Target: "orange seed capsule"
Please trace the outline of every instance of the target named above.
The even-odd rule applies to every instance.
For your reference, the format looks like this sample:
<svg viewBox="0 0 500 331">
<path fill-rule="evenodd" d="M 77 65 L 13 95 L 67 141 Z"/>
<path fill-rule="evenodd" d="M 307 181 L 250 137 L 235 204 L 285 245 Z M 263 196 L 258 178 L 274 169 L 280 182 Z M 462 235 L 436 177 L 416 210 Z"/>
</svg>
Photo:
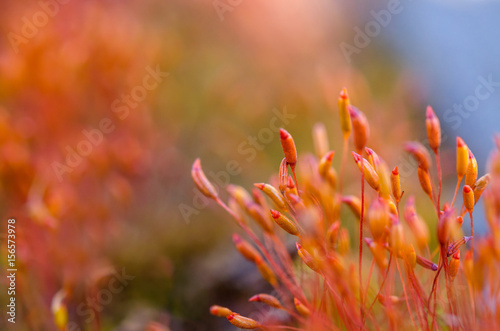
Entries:
<svg viewBox="0 0 500 331">
<path fill-rule="evenodd" d="M 241 208 L 245 208 L 246 203 L 251 203 L 252 199 L 249 193 L 242 187 L 237 185 L 229 184 L 226 188 L 226 190 L 231 197 L 236 201 Z"/>
<path fill-rule="evenodd" d="M 459 137 L 457 137 L 457 165 L 456 163 L 457 169 L 457 175 L 459 179 L 463 178 L 466 174 L 468 166 L 469 158 L 469 150 L 467 146 L 463 140 Z"/>
<path fill-rule="evenodd" d="M 311 314 L 310 310 L 299 300 L 300 299 L 294 298 L 294 304 L 296 308 L 296 309 L 302 316 L 307 317 L 311 315 Z"/>
<path fill-rule="evenodd" d="M 429 172 L 421 167 L 419 167 L 418 170 L 418 175 L 419 181 L 423 190 L 431 199 L 432 201 L 432 187 Z"/>
<path fill-rule="evenodd" d="M 367 217 L 369 228 L 375 241 L 379 241 L 384 238 L 387 230 L 390 225 L 390 215 L 388 206 L 384 199 L 378 198 L 373 201 L 367 213 Z"/>
<path fill-rule="evenodd" d="M 427 134 L 430 147 L 436 154 L 441 144 L 441 129 L 439 120 L 431 106 L 427 106 L 426 113 L 426 122 Z"/>
<path fill-rule="evenodd" d="M 469 159 L 467 168 L 465 176 L 465 184 L 471 186 L 469 187 L 473 187 L 476 182 L 478 174 L 478 168 L 477 161 L 472 152 L 469 149 Z"/>
<path fill-rule="evenodd" d="M 372 254 L 378 267 L 382 270 L 386 269 L 388 265 L 388 261 L 384 247 L 380 244 L 376 242 L 369 238 L 364 239 Z"/>
<path fill-rule="evenodd" d="M 254 320 L 240 315 L 236 313 L 234 313 L 226 317 L 231 324 L 242 329 L 255 329 L 261 327 L 261 326 L 258 322 Z"/>
<path fill-rule="evenodd" d="M 347 205 L 359 220 L 361 213 L 361 203 L 360 199 L 354 196 L 350 195 L 349 195 L 347 196 L 342 197 L 341 202 L 347 204 Z"/>
<path fill-rule="evenodd" d="M 204 195 L 209 198 L 216 199 L 218 194 L 216 190 L 211 183 L 207 178 L 204 173 L 201 167 L 200 159 L 198 157 L 194 162 L 192 166 L 191 172 L 191 176 L 195 184 L 199 190 Z"/>
<path fill-rule="evenodd" d="M 212 305 L 210 308 L 210 313 L 215 316 L 222 317 L 226 317 L 232 314 L 232 311 L 229 309 L 228 308 L 216 305 Z"/>
<path fill-rule="evenodd" d="M 313 130 L 313 138 L 315 150 L 318 157 L 321 157 L 326 154 L 329 149 L 329 145 L 327 132 L 324 124 L 320 122 L 319 122 L 314 125 Z"/>
<path fill-rule="evenodd" d="M 259 257 L 255 262 L 258 269 L 264 279 L 273 286 L 277 284 L 277 280 L 275 275 L 274 273 L 268 265 L 267 263 L 266 263 Z"/>
<path fill-rule="evenodd" d="M 419 167 L 423 168 L 424 170 L 428 170 L 430 166 L 431 160 L 430 156 L 427 150 L 421 143 L 417 142 L 407 142 L 404 147 L 405 151 L 406 151 L 412 155 L 417 161 L 419 165 Z"/>
<path fill-rule="evenodd" d="M 258 252 L 251 244 L 244 240 L 240 238 L 237 234 L 233 234 L 233 241 L 237 249 L 243 257 L 252 262 L 254 262 L 258 259 L 262 259 L 259 253 Z"/>
<path fill-rule="evenodd" d="M 282 306 L 279 300 L 275 297 L 271 295 L 267 294 L 258 294 L 253 296 L 248 300 L 251 302 L 261 302 L 275 308 L 282 308 Z"/>
<path fill-rule="evenodd" d="M 352 152 L 355 161 L 358 166 L 358 167 L 364 174 L 365 179 L 368 184 L 376 191 L 378 191 L 380 187 L 380 182 L 378 174 L 376 172 L 372 166 L 367 160 L 363 158 L 358 154 L 354 152 Z"/>
<path fill-rule="evenodd" d="M 335 152 L 333 151 L 329 151 L 322 157 L 318 165 L 318 171 L 321 176 L 324 177 L 328 174 L 328 172 L 331 168 L 333 158 L 335 154 Z"/>
<path fill-rule="evenodd" d="M 298 253 L 299 256 L 306 265 L 314 271 L 319 272 L 319 268 L 313 256 L 308 252 L 298 243 L 296 243 L 296 246 Z"/>
<path fill-rule="evenodd" d="M 281 228 L 290 234 L 294 235 L 298 235 L 299 233 L 297 227 L 294 222 L 280 212 L 271 209 L 270 211 L 273 219 Z"/>
<path fill-rule="evenodd" d="M 474 197 L 474 193 L 473 191 L 469 185 L 465 185 L 463 188 L 463 201 L 466 208 L 469 212 L 472 212 L 474 208 L 475 202 Z"/>
<path fill-rule="evenodd" d="M 450 262 L 449 265 L 449 273 L 453 281 L 457 274 L 459 269 L 460 259 L 460 251 L 458 250 L 452 257 Z"/>
<path fill-rule="evenodd" d="M 339 111 L 341 129 L 342 133 L 343 131 L 344 139 L 348 138 L 350 134 L 352 129 L 352 125 L 351 120 L 348 109 L 350 103 L 346 88 L 343 88 L 340 93 L 338 101 Z"/>
<path fill-rule="evenodd" d="M 354 145 L 357 150 L 361 152 L 366 145 L 370 133 L 370 129 L 367 118 L 366 118 L 365 114 L 355 107 L 349 104 L 348 109 L 352 124 L 352 128 L 354 141 Z"/>
<path fill-rule="evenodd" d="M 286 159 L 287 163 L 292 166 L 292 170 L 295 165 L 297 161 L 297 153 L 294 141 L 292 137 L 286 130 L 282 129 L 280 129 L 280 135 L 282 148 Z"/>
<path fill-rule="evenodd" d="M 256 203 L 252 202 L 248 203 L 245 207 L 247 212 L 265 232 L 270 233 L 274 232 L 273 231 L 273 225 L 269 217 L 264 212 L 262 207 Z"/>
<path fill-rule="evenodd" d="M 474 186 L 474 196 L 475 202 L 476 204 L 479 200 L 482 194 L 488 185 L 491 179 L 491 178 L 490 174 L 486 174 L 477 180 Z"/>
<path fill-rule="evenodd" d="M 404 234 L 402 224 L 398 221 L 392 223 L 390 235 L 390 241 L 391 247 L 396 255 L 396 256 L 400 256 L 402 251 L 405 240 L 404 239 Z"/>
<path fill-rule="evenodd" d="M 287 210 L 286 206 L 287 206 L 285 198 L 283 196 L 276 188 L 269 184 L 261 183 L 257 183 L 253 185 L 261 190 L 265 194 L 269 197 L 280 210 Z"/>
<path fill-rule="evenodd" d="M 391 175 L 391 186 L 393 195 L 397 203 L 398 202 L 400 201 L 402 195 L 399 171 L 398 167 L 396 166 L 392 172 Z"/>
</svg>

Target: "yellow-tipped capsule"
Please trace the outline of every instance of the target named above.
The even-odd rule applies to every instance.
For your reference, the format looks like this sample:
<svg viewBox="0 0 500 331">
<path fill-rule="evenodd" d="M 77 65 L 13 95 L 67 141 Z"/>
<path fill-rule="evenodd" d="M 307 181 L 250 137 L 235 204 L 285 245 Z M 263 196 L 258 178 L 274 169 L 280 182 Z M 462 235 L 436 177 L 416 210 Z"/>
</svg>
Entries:
<svg viewBox="0 0 500 331">
<path fill-rule="evenodd" d="M 406 262 L 407 262 L 411 269 L 414 269 L 416 266 L 417 261 L 416 254 L 415 250 L 412 244 L 407 244 L 406 246 L 405 244 L 404 254 Z"/>
<path fill-rule="evenodd" d="M 453 281 L 458 273 L 460 261 L 460 251 L 458 250 L 452 257 L 449 263 L 449 275 Z"/>
<path fill-rule="evenodd" d="M 357 150 L 361 152 L 366 145 L 370 133 L 370 129 L 367 118 L 366 118 L 365 114 L 355 107 L 349 104 L 348 109 L 352 124 L 352 129 L 354 141 L 354 145 Z"/>
<path fill-rule="evenodd" d="M 388 206 L 385 200 L 381 198 L 374 200 L 371 205 L 367 213 L 367 217 L 369 228 L 375 241 L 379 241 L 384 239 L 387 233 L 387 229 L 389 228 L 390 224 L 390 215 Z"/>
<path fill-rule="evenodd" d="M 216 199 L 218 195 L 217 191 L 205 175 L 201 167 L 200 159 L 198 157 L 194 162 L 192 166 L 191 172 L 191 176 L 195 184 L 200 192 L 204 195 L 209 198 Z"/>
<path fill-rule="evenodd" d="M 469 187 L 473 187 L 476 182 L 478 174 L 478 168 L 477 161 L 472 152 L 469 149 L 469 159 L 465 177 L 465 184 L 471 186 Z"/>
<path fill-rule="evenodd" d="M 429 172 L 421 167 L 419 167 L 418 170 L 418 175 L 419 181 L 423 190 L 431 199 L 432 201 L 432 187 Z"/>
<path fill-rule="evenodd" d="M 297 161 L 297 153 L 294 141 L 292 137 L 286 130 L 282 129 L 280 129 L 280 135 L 282 148 L 287 162 L 292 168 L 293 169 Z"/>
<path fill-rule="evenodd" d="M 341 130 L 344 136 L 344 140 L 348 138 L 350 134 L 352 129 L 352 125 L 351 120 L 348 109 L 350 103 L 346 88 L 343 88 L 340 93 L 338 101 L 340 121 Z"/>
<path fill-rule="evenodd" d="M 306 265 L 314 271 L 319 272 L 319 267 L 315 260 L 313 256 L 298 243 L 296 243 L 296 246 L 298 253 L 299 256 Z"/>
<path fill-rule="evenodd" d="M 486 174 L 477 180 L 474 186 L 474 196 L 475 202 L 476 204 L 479 200 L 482 194 L 488 185 L 491 179 L 491 178 L 490 174 Z"/>
<path fill-rule="evenodd" d="M 330 151 L 323 155 L 318 165 L 318 170 L 319 174 L 323 177 L 327 177 L 326 176 L 331 168 L 333 158 L 335 154 L 335 152 L 334 151 Z"/>
<path fill-rule="evenodd" d="M 397 216 L 398 216 L 398 212 L 397 207 L 393 201 L 392 198 L 387 198 L 389 199 L 385 199 L 389 207 L 389 211 L 392 215 Z"/>
<path fill-rule="evenodd" d="M 363 173 L 366 181 L 374 190 L 378 191 L 380 187 L 380 182 L 378 174 L 376 172 L 372 166 L 367 160 L 363 158 L 358 154 L 354 152 L 352 152 L 355 161 L 358 166 L 358 167 Z"/>
<path fill-rule="evenodd" d="M 261 327 L 261 326 L 258 322 L 254 320 L 240 315 L 236 313 L 234 313 L 226 317 L 229 322 L 233 325 L 239 328 L 244 329 L 255 329 Z"/>
<path fill-rule="evenodd" d="M 349 232 L 344 228 L 343 228 L 339 230 L 338 237 L 337 246 L 337 250 L 339 254 L 345 256 L 349 253 L 350 243 Z"/>
<path fill-rule="evenodd" d="M 277 280 L 275 275 L 274 273 L 267 263 L 265 263 L 260 257 L 255 260 L 255 262 L 257 267 L 262 276 L 269 284 L 273 285 L 273 286 L 277 284 Z"/>
<path fill-rule="evenodd" d="M 267 294 L 258 294 L 253 296 L 248 300 L 251 302 L 260 302 L 268 305 L 269 306 L 280 309 L 282 306 L 279 300 L 275 297 L 271 295 Z"/>
<path fill-rule="evenodd" d="M 274 232 L 273 231 L 273 226 L 272 222 L 268 216 L 264 212 L 261 206 L 253 202 L 251 202 L 245 206 L 247 212 L 265 232 L 270 233 Z"/>
<path fill-rule="evenodd" d="M 388 265 L 388 261 L 386 251 L 382 245 L 381 245 L 369 238 L 364 239 L 372 254 L 378 267 L 382 270 L 386 269 Z"/>
<path fill-rule="evenodd" d="M 431 159 L 429 154 L 427 150 L 421 143 L 417 142 L 407 142 L 404 147 L 405 151 L 406 151 L 412 155 L 417 161 L 419 165 L 419 167 L 423 168 L 424 170 L 428 170 L 430 166 L 431 162 Z"/>
<path fill-rule="evenodd" d="M 391 174 L 391 183 L 392 193 L 397 203 L 398 201 L 398 204 L 400 200 L 402 195 L 399 171 L 398 167 L 396 166 L 393 170 Z"/>
<path fill-rule="evenodd" d="M 427 106 L 426 113 L 426 122 L 427 134 L 430 147 L 436 154 L 441 144 L 441 129 L 439 120 L 431 106 Z"/>
<path fill-rule="evenodd" d="M 459 179 L 463 178 L 466 174 L 468 166 L 469 158 L 469 150 L 467 146 L 463 140 L 459 137 L 457 137 L 457 165 L 456 163 L 457 169 L 457 175 Z"/>
<path fill-rule="evenodd" d="M 275 222 L 284 230 L 290 234 L 294 235 L 298 235 L 300 233 L 299 232 L 295 223 L 284 215 L 279 212 L 275 210 L 271 210 L 271 215 Z"/>
<path fill-rule="evenodd" d="M 463 188 L 463 201 L 466 208 L 469 212 L 472 212 L 474 208 L 475 202 L 474 196 L 474 192 L 473 191 L 469 185 L 465 185 Z"/>
<path fill-rule="evenodd" d="M 281 210 L 286 211 L 286 206 L 287 206 L 285 198 L 283 196 L 276 188 L 269 184 L 261 183 L 257 183 L 253 185 L 261 190 L 265 194 L 273 201 L 277 208 Z"/>
<path fill-rule="evenodd" d="M 310 310 L 299 300 L 300 299 L 294 298 L 294 304 L 296 308 L 296 309 L 299 313 L 301 315 L 305 317 L 307 317 L 311 315 L 311 314 Z"/>
<path fill-rule="evenodd" d="M 248 260 L 252 262 L 254 262 L 259 259 L 263 260 L 258 252 L 251 244 L 244 240 L 240 238 L 237 234 L 233 234 L 233 241 L 237 250 L 241 253 L 240 254 Z"/>
<path fill-rule="evenodd" d="M 222 317 L 226 317 L 232 314 L 233 312 L 229 309 L 228 308 L 216 305 L 212 305 L 210 308 L 210 313 L 215 316 Z"/>
<path fill-rule="evenodd" d="M 359 220 L 361 213 L 361 203 L 360 199 L 354 196 L 350 195 L 342 197 L 341 201 L 347 205 Z"/>
<path fill-rule="evenodd" d="M 329 145 L 327 132 L 324 124 L 320 122 L 319 122 L 314 125 L 313 130 L 313 140 L 316 153 L 317 157 L 321 157 L 327 153 L 329 149 Z"/>
</svg>

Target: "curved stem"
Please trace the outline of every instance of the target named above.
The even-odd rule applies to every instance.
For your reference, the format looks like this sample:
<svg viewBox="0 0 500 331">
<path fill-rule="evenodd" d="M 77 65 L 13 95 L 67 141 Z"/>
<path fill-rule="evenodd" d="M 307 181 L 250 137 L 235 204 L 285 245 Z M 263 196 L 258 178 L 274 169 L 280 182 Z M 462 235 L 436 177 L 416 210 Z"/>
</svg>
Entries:
<svg viewBox="0 0 500 331">
<path fill-rule="evenodd" d="M 458 178 L 456 187 L 454 195 L 451 206 L 452 208 L 454 204 L 456 199 L 457 195 L 460 185 L 461 182 L 463 178 L 463 176 L 459 178 Z"/>
</svg>

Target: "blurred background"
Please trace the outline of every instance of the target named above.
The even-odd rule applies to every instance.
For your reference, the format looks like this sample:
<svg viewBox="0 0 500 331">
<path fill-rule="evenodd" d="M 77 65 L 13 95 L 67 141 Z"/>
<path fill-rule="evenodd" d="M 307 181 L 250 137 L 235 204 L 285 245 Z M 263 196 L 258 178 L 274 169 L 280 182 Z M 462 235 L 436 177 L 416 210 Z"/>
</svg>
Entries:
<svg viewBox="0 0 500 331">
<path fill-rule="evenodd" d="M 69 330 L 232 330 L 227 321 L 208 315 L 210 304 L 227 305 L 248 316 L 259 308 L 245 299 L 268 288 L 252 265 L 241 258 L 232 245 L 231 234 L 239 231 L 222 210 L 197 195 L 189 175 L 192 162 L 199 156 L 209 178 L 219 187 L 229 182 L 250 188 L 252 183 L 266 181 L 277 172 L 282 154 L 276 127 L 285 127 L 294 137 L 300 154 L 313 152 L 311 132 L 314 123 L 323 122 L 329 133 L 330 147 L 338 152 L 334 166 L 339 164 L 342 138 L 338 122 L 337 97 L 342 86 L 348 89 L 353 104 L 366 113 L 371 126 L 370 144 L 392 167 L 399 165 L 407 194 L 420 195 L 415 166 L 401 148 L 405 140 L 425 141 L 425 106 L 432 105 L 443 126 L 445 198 L 451 200 L 455 183 L 455 136 L 461 135 L 475 154 L 481 176 L 500 121 L 500 50 L 496 41 L 500 3 L 493 1 L 340 1 L 211 0 L 207 1 L 114 1 L 44 0 L 27 2 L 3 1 L 0 5 L 0 202 L 2 221 L 1 267 L 6 267 L 7 251 L 5 243 L 6 219 L 16 218 L 17 292 L 17 321 L 15 326 L 1 318 L 0 329 L 57 330 L 50 308 L 56 293 L 63 293 L 69 316 Z M 346 192 L 358 192 L 357 173 L 348 171 Z M 478 233 L 486 230 L 480 210 L 475 218 Z M 7 278 L 2 277 L 1 303 L 7 302 Z M 420 209 L 429 208 L 430 203 L 422 197 Z"/>
</svg>

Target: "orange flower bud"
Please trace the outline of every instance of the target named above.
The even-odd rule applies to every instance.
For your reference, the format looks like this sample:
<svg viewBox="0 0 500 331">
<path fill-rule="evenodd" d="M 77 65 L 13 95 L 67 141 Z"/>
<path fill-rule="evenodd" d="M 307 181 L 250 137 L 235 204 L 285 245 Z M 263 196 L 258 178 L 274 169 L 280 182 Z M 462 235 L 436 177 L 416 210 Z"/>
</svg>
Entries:
<svg viewBox="0 0 500 331">
<path fill-rule="evenodd" d="M 418 170 L 418 175 L 419 181 L 423 190 L 431 199 L 432 201 L 432 187 L 429 172 L 423 168 L 419 167 Z"/>
<path fill-rule="evenodd" d="M 474 208 L 475 202 L 474 197 L 474 193 L 473 191 L 469 185 L 465 185 L 463 188 L 463 201 L 466 208 L 469 212 L 472 212 Z"/>
<path fill-rule="evenodd" d="M 311 315 L 311 314 L 310 310 L 299 300 L 300 299 L 294 298 L 294 304 L 296 308 L 296 309 L 302 316 L 307 317 Z"/>
<path fill-rule="evenodd" d="M 431 162 L 431 159 L 429 154 L 427 150 L 421 143 L 417 142 L 407 142 L 404 147 L 405 151 L 406 151 L 412 155 L 417 161 L 419 165 L 419 167 L 423 168 L 424 170 L 428 170 L 430 166 Z"/>
<path fill-rule="evenodd" d="M 285 211 L 287 210 L 287 204 L 285 199 L 283 196 L 276 188 L 269 184 L 261 183 L 257 183 L 253 185 L 261 190 L 265 194 L 272 200 L 278 209 Z"/>
<path fill-rule="evenodd" d="M 426 113 L 426 120 L 427 134 L 430 147 L 436 154 L 441 144 L 441 130 L 440 123 L 438 118 L 435 114 L 431 106 L 427 106 Z"/>
<path fill-rule="evenodd" d="M 329 149 L 329 144 L 327 132 L 324 124 L 320 122 L 319 122 L 314 125 L 313 130 L 313 140 L 316 153 L 317 157 L 321 157 L 327 153 Z"/>
<path fill-rule="evenodd" d="M 370 132 L 370 128 L 365 114 L 355 107 L 351 105 L 347 107 L 348 109 L 352 124 L 352 128 L 354 141 L 354 145 L 357 150 L 361 152 L 366 145 Z"/>
<path fill-rule="evenodd" d="M 386 269 L 388 265 L 388 260 L 386 255 L 387 255 L 384 247 L 376 242 L 369 238 L 364 239 L 372 254 L 378 267 L 382 270 Z"/>
<path fill-rule="evenodd" d="M 299 256 L 306 265 L 314 271 L 319 272 L 319 267 L 315 260 L 313 256 L 308 252 L 298 243 L 296 243 L 297 250 Z"/>
<path fill-rule="evenodd" d="M 338 101 L 340 121 L 341 131 L 343 132 L 344 138 L 345 140 L 350 134 L 352 129 L 352 125 L 351 120 L 348 109 L 350 102 L 348 96 L 347 91 L 344 87 L 340 93 L 340 95 Z"/>
<path fill-rule="evenodd" d="M 258 259 L 262 259 L 259 253 L 258 252 L 251 244 L 244 240 L 240 238 L 237 234 L 233 234 L 233 241 L 237 250 L 241 253 L 240 254 L 248 260 L 252 262 L 254 262 Z"/>
<path fill-rule="evenodd" d="M 247 212 L 265 232 L 272 233 L 273 231 L 273 225 L 270 219 L 264 212 L 261 206 L 253 202 L 249 203 L 245 206 Z"/>
<path fill-rule="evenodd" d="M 242 329 L 255 329 L 261 327 L 261 326 L 258 322 L 254 320 L 240 315 L 236 313 L 234 313 L 226 317 L 229 322 L 233 325 Z"/>
<path fill-rule="evenodd" d="M 348 206 L 358 219 L 360 218 L 361 212 L 361 203 L 360 199 L 354 196 L 350 195 L 348 196 L 344 196 L 341 200 L 343 204 L 344 202 Z"/>
<path fill-rule="evenodd" d="M 278 309 L 282 308 L 282 306 L 279 300 L 275 297 L 271 295 L 267 294 L 258 294 L 253 296 L 248 300 L 251 302 L 261 302 L 270 306 Z"/>
<path fill-rule="evenodd" d="M 490 174 L 486 174 L 477 180 L 474 186 L 474 198 L 476 204 L 479 200 L 482 194 L 490 182 L 491 178 Z"/>
<path fill-rule="evenodd" d="M 374 239 L 377 241 L 383 240 L 387 232 L 387 230 L 390 225 L 390 218 L 389 209 L 387 204 L 384 199 L 379 198 L 374 200 L 371 205 L 368 211 L 367 216 L 368 225 Z"/>
<path fill-rule="evenodd" d="M 400 200 L 402 195 L 399 171 L 398 167 L 396 166 L 392 172 L 391 175 L 391 183 L 392 193 L 397 203 L 398 201 L 398 204 Z"/>
<path fill-rule="evenodd" d="M 271 209 L 271 213 L 272 217 L 277 224 L 284 230 L 290 234 L 294 235 L 298 235 L 300 233 L 299 232 L 295 223 L 284 215 L 277 211 Z"/>
<path fill-rule="evenodd" d="M 465 184 L 471 186 L 469 187 L 473 187 L 476 182 L 478 174 L 478 168 L 477 161 L 472 152 L 469 149 L 469 159 L 465 177 Z"/>
<path fill-rule="evenodd" d="M 191 176 L 193 180 L 199 191 L 207 197 L 215 200 L 218 194 L 216 190 L 211 183 L 206 177 L 201 167 L 200 159 L 198 157 L 192 165 Z"/>
<path fill-rule="evenodd" d="M 434 271 L 436 271 L 438 270 L 438 266 L 436 264 L 429 260 L 425 258 L 418 255 L 416 257 L 416 263 L 427 269 Z"/>
<path fill-rule="evenodd" d="M 270 284 L 274 286 L 277 284 L 277 280 L 275 275 L 274 273 L 267 263 L 265 263 L 260 257 L 255 260 L 255 262 L 257 267 L 263 278 Z"/>
<path fill-rule="evenodd" d="M 282 148 L 286 159 L 286 162 L 293 167 L 294 167 L 297 161 L 297 153 L 294 141 L 292 137 L 286 130 L 282 129 L 280 129 L 280 135 Z"/>
<path fill-rule="evenodd" d="M 465 175 L 467 171 L 469 159 L 469 150 L 467 146 L 463 140 L 459 137 L 457 137 L 457 175 L 459 179 L 463 178 Z"/>
<path fill-rule="evenodd" d="M 379 176 L 369 162 L 358 154 L 354 152 L 352 152 L 352 154 L 357 165 L 361 172 L 362 171 L 363 171 L 365 179 L 370 186 L 375 190 L 378 191 L 380 187 Z"/>
<path fill-rule="evenodd" d="M 216 305 L 212 305 L 210 308 L 210 313 L 215 316 L 222 317 L 226 317 L 232 314 L 232 311 L 229 309 L 228 308 Z"/>
<path fill-rule="evenodd" d="M 452 281 L 454 280 L 457 274 L 459 269 L 460 259 L 460 251 L 458 250 L 452 257 L 452 258 L 449 263 L 449 267 L 448 270 Z"/>
</svg>

